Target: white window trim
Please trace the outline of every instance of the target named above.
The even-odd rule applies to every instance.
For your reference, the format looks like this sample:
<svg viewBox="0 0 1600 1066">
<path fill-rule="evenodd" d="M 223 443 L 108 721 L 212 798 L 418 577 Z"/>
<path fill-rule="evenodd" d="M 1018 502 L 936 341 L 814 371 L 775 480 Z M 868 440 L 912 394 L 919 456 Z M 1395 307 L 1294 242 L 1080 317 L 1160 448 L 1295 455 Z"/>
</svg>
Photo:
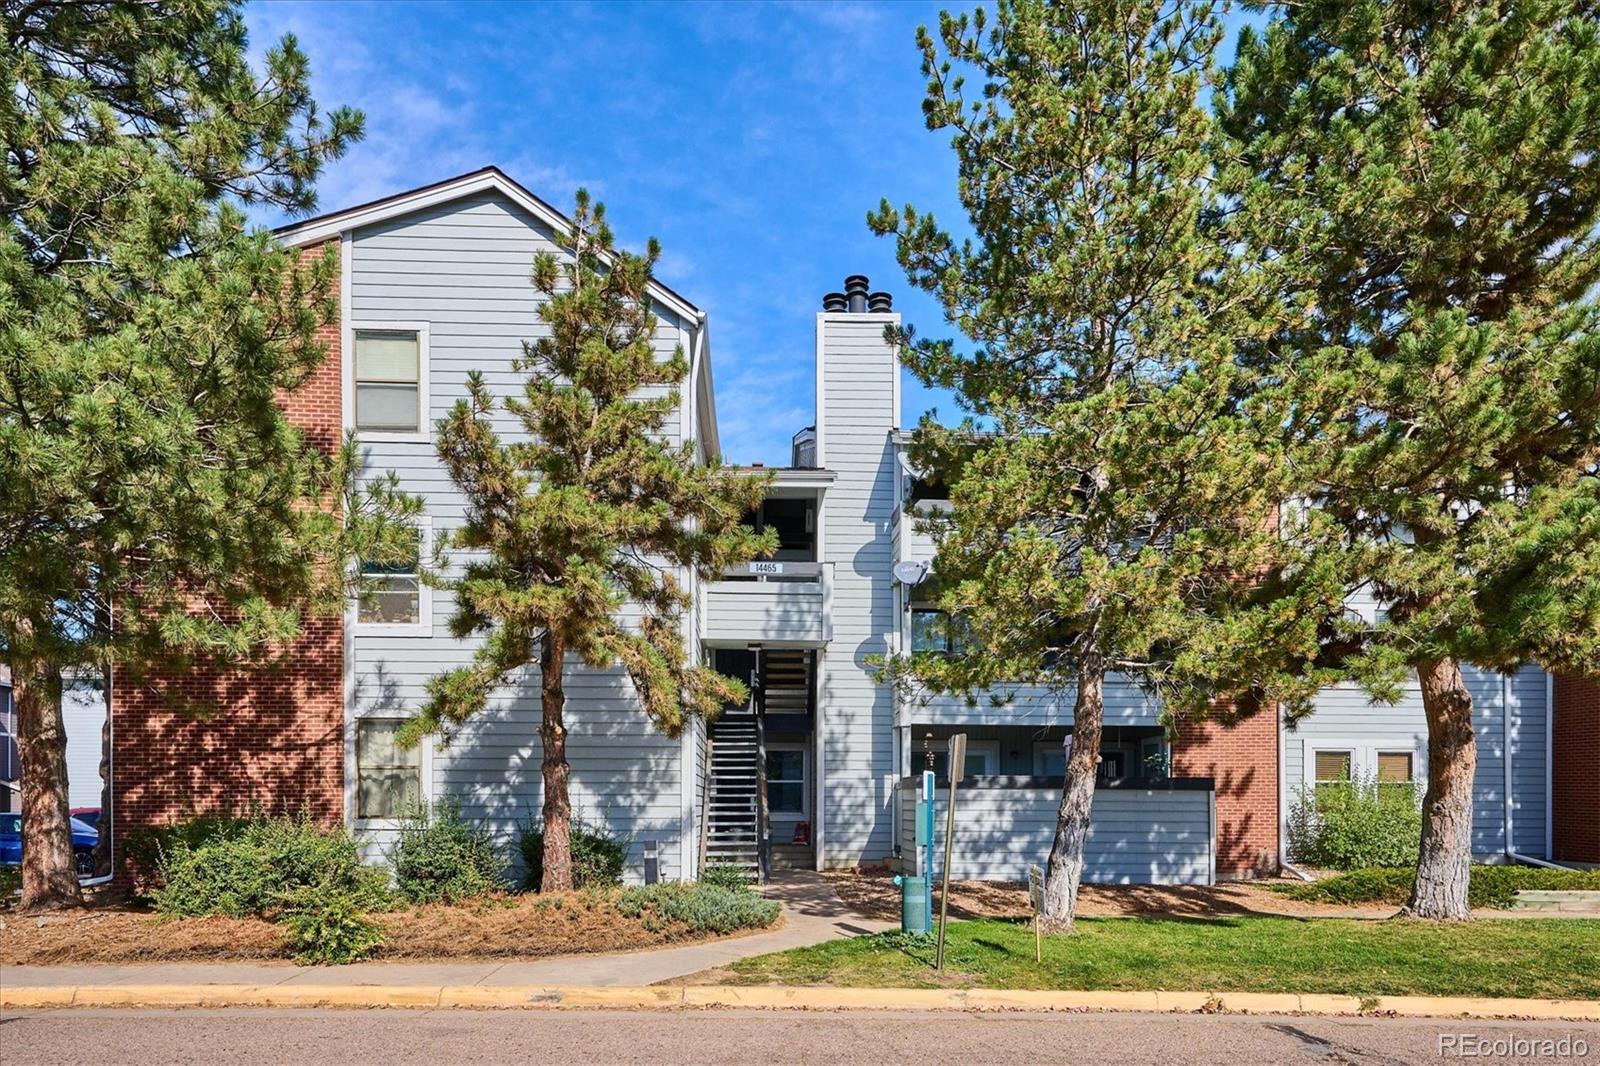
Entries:
<svg viewBox="0 0 1600 1066">
<path fill-rule="evenodd" d="M 1375 776 L 1378 768 L 1377 757 L 1380 753 L 1409 753 L 1412 758 L 1412 785 L 1426 786 L 1426 740 L 1419 737 L 1409 748 L 1403 740 L 1375 744 L 1370 741 L 1338 738 L 1303 738 L 1302 743 L 1302 784 L 1314 787 L 1317 783 L 1315 776 L 1315 756 L 1317 752 L 1349 752 L 1351 756 L 1351 772 L 1353 777 Z"/>
<path fill-rule="evenodd" d="M 432 637 L 433 629 L 431 587 L 419 578 L 417 621 L 405 623 L 360 622 L 359 589 L 356 594 L 353 607 L 354 631 L 359 635 L 380 635 Z M 433 550 L 433 532 L 431 516 L 421 514 L 416 520 L 419 536 L 419 567 L 431 558 Z"/>
<path fill-rule="evenodd" d="M 355 430 L 362 442 L 383 442 L 426 443 L 432 440 L 432 422 L 430 416 L 430 327 L 428 322 L 363 320 L 349 322 L 347 329 L 347 342 L 350 353 L 350 368 L 346 384 L 350 397 L 350 427 Z M 418 429 L 414 431 L 386 431 L 361 429 L 357 424 L 355 336 L 360 331 L 408 332 L 413 330 L 418 336 L 419 358 L 418 369 Z"/>
<path fill-rule="evenodd" d="M 1372 771 L 1375 776 L 1379 768 L 1379 758 L 1384 755 L 1399 754 L 1408 756 L 1410 760 L 1411 777 L 1409 782 L 1388 782 L 1392 784 L 1398 784 L 1407 783 L 1415 785 L 1419 780 L 1419 761 L 1418 754 L 1415 750 L 1399 746 L 1388 745 L 1373 748 Z"/>
<path fill-rule="evenodd" d="M 358 831 L 373 831 L 396 830 L 401 826 L 401 819 L 366 817 L 360 816 L 360 803 L 359 722 L 366 719 L 403 720 L 408 714 L 401 712 L 374 709 L 350 719 L 346 740 L 350 768 L 346 782 L 347 806 L 351 827 Z M 419 742 L 420 758 L 419 800 L 422 805 L 431 810 L 434 802 L 433 777 L 435 750 L 435 737 L 429 734 Z"/>
<path fill-rule="evenodd" d="M 968 742 L 966 752 L 967 757 L 982 756 L 986 764 L 985 772 L 976 776 L 996 776 L 999 772 L 998 768 L 1000 761 L 1000 740 L 977 740 Z M 935 753 L 948 755 L 948 745 L 946 741 L 935 742 L 944 746 L 944 750 Z M 920 752 L 913 752 L 914 764 L 920 757 Z"/>
<path fill-rule="evenodd" d="M 1032 765 L 1034 776 L 1052 776 L 1045 773 L 1043 768 L 1042 761 L 1044 757 L 1063 753 L 1064 745 L 1061 740 L 1037 740 L 1033 742 L 1032 757 Z"/>
<path fill-rule="evenodd" d="M 1154 747 L 1155 752 L 1170 759 L 1167 738 L 1164 735 L 1160 736 L 1143 738 L 1138 742 L 1136 754 L 1137 762 L 1135 772 L 1130 776 L 1139 777 L 1145 776 L 1146 763 L 1151 753 L 1150 749 Z"/>
<path fill-rule="evenodd" d="M 811 797 L 812 789 L 811 754 L 805 742 L 780 742 L 766 744 L 767 751 L 799 751 L 802 756 L 802 806 L 800 811 L 770 811 L 771 818 L 789 821 L 798 821 L 809 820 L 812 806 Z"/>
</svg>

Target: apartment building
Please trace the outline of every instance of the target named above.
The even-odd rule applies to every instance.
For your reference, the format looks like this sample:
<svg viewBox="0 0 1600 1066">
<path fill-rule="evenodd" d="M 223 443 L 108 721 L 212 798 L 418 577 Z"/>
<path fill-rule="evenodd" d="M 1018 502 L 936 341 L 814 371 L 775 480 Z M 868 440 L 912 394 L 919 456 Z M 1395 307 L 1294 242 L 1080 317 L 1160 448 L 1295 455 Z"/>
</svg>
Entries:
<svg viewBox="0 0 1600 1066">
<path fill-rule="evenodd" d="M 877 658 L 942 640 L 925 578 L 938 564 L 911 511 L 949 505 L 907 463 L 897 358 L 883 327 L 899 321 L 890 297 L 856 275 L 822 299 L 815 323 L 815 422 L 795 433 L 792 456 L 751 521 L 777 532 L 779 551 L 702 582 L 684 574 L 694 600 L 682 634 L 689 652 L 753 684 L 751 701 L 669 739 L 651 728 L 623 672 L 570 665 L 565 681 L 575 813 L 632 839 L 630 877 L 690 878 L 710 863 L 838 868 L 895 864 L 908 855 L 910 788 L 926 766 L 947 777 L 946 738 L 967 734 L 955 876 L 1016 879 L 1048 853 L 1072 713 L 1072 693 L 1024 689 L 962 697 L 900 696 L 876 674 Z M 343 616 L 311 625 L 274 672 L 183 676 L 134 687 L 110 684 L 114 834 L 212 809 L 299 812 L 350 826 L 377 854 L 393 836 L 406 804 L 451 798 L 507 846 L 541 804 L 538 680 L 535 671 L 506 687 L 488 711 L 448 735 L 405 750 L 393 738 L 433 675 L 465 661 L 472 647 L 449 636 L 450 594 L 389 570 Z M 290 414 L 325 448 L 356 429 L 374 474 L 392 470 L 426 505 L 418 536 L 425 547 L 461 522 L 463 501 L 434 452 L 433 431 L 476 369 L 503 396 L 518 386 L 510 363 L 541 326 L 527 272 L 565 221 L 557 211 L 496 169 L 492 168 L 285 227 L 279 238 L 309 253 L 338 248 L 340 319 L 325 332 L 330 354 L 318 378 L 291 400 Z M 1085 878 L 1119 883 L 1201 883 L 1274 871 L 1282 858 L 1285 812 L 1297 786 L 1353 771 L 1418 782 L 1426 771 L 1425 728 L 1415 686 L 1397 707 L 1372 707 L 1358 691 L 1329 690 L 1312 718 L 1290 729 L 1268 708 L 1228 728 L 1201 722 L 1167 736 L 1156 700 L 1123 678 L 1108 685 L 1105 736 Z M 1484 859 L 1556 855 L 1552 742 L 1558 731 L 1553 683 L 1532 667 L 1510 677 L 1472 675 L 1480 746 L 1474 845 Z M 671 435 L 704 459 L 720 455 L 708 316 L 683 296 L 660 284 L 653 291 L 662 354 L 681 347 L 691 366 Z M 202 721 L 169 710 L 167 688 L 215 700 L 226 712 Z"/>
</svg>

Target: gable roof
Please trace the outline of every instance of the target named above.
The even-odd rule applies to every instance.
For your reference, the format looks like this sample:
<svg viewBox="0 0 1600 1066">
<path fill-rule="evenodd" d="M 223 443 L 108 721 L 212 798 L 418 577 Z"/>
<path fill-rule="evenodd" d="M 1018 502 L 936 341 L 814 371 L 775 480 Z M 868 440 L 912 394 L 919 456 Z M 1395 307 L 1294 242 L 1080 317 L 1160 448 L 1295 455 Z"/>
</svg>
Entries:
<svg viewBox="0 0 1600 1066">
<path fill-rule="evenodd" d="M 329 239 L 345 231 L 386 221 L 429 207 L 489 191 L 498 192 L 553 229 L 564 230 L 571 226 L 571 219 L 512 179 L 497 167 L 489 166 L 469 173 L 383 198 L 278 227 L 272 232 L 285 244 L 292 246 L 310 245 Z M 650 292 L 664 305 L 687 318 L 703 322 L 704 312 L 681 295 L 657 281 L 651 281 Z"/>
</svg>

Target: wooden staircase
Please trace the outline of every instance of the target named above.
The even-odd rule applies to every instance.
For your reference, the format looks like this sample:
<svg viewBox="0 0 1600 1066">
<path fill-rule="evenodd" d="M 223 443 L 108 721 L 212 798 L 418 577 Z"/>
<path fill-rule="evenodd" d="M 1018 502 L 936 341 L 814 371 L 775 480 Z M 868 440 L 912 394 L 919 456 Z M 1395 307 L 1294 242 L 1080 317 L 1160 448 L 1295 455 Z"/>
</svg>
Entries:
<svg viewBox="0 0 1600 1066">
<path fill-rule="evenodd" d="M 760 671 L 760 706 L 766 715 L 805 715 L 809 713 L 811 675 L 809 653 L 803 650 L 772 650 L 762 653 Z"/>
</svg>

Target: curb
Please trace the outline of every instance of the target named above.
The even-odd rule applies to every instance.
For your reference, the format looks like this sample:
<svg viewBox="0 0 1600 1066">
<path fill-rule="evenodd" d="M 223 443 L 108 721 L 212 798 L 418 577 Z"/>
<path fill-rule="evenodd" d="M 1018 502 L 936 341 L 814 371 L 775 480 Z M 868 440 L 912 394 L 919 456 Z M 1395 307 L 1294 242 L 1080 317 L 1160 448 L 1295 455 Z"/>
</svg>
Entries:
<svg viewBox="0 0 1600 1066">
<path fill-rule="evenodd" d="M 1387 1015 L 1409 1017 L 1514 1018 L 1600 1022 L 1600 1000 L 1555 1000 L 1467 997 L 1359 997 L 1340 995 L 1248 992 L 971 990 L 765 986 L 515 987 L 386 985 L 139 985 L 19 987 L 0 990 L 0 1006 L 15 1010 L 159 1007 L 165 1008 L 310 1007 L 361 1009 L 566 1009 L 573 1008 L 662 1009 L 699 1008 L 719 1009 L 1043 1011 L 1113 1011 L 1290 1014 Z"/>
</svg>

